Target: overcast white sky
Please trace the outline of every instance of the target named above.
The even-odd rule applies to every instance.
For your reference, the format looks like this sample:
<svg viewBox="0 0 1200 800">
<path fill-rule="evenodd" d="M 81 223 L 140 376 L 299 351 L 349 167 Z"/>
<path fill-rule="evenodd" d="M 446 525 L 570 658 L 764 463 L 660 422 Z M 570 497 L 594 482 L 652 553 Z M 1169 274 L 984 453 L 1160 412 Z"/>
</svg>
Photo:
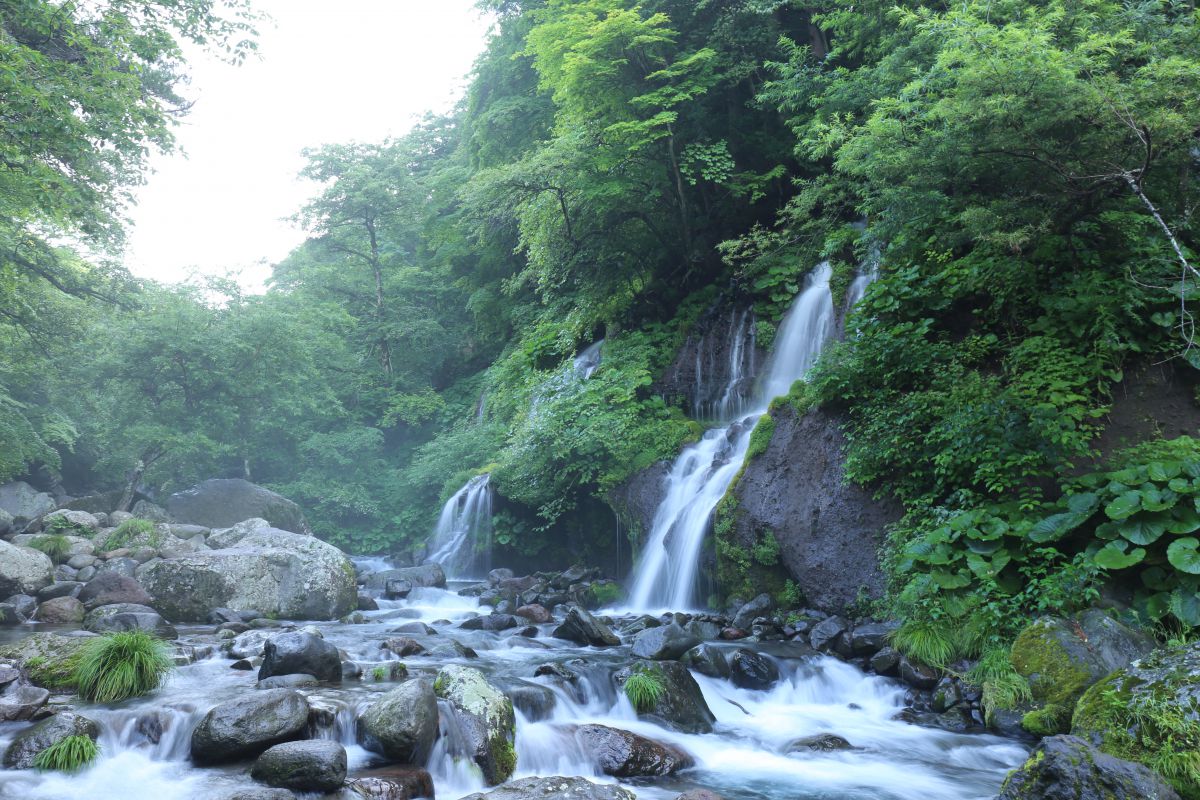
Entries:
<svg viewBox="0 0 1200 800">
<path fill-rule="evenodd" d="M 286 220 L 315 192 L 315 185 L 297 180 L 303 148 L 332 142 L 373 141 L 405 133 L 426 111 L 447 111 L 464 90 L 465 78 L 482 47 L 490 23 L 474 7 L 474 0 L 255 0 L 276 22 L 261 26 L 260 57 L 235 68 L 210 58 L 192 60 L 192 82 L 184 94 L 196 104 L 176 132 L 184 154 L 156 158 L 147 185 L 141 188 L 125 262 L 136 275 L 168 282 L 184 280 L 193 270 L 214 275 L 241 269 L 245 286 L 261 285 L 271 262 L 279 260 L 303 239 L 303 234 Z"/>
</svg>

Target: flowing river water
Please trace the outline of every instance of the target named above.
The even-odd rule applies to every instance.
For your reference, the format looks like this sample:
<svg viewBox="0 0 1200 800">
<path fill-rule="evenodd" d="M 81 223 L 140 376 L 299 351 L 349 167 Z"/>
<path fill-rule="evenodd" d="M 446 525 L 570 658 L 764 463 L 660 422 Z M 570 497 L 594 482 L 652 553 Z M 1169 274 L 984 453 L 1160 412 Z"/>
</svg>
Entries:
<svg viewBox="0 0 1200 800">
<path fill-rule="evenodd" d="M 993 797 L 1007 771 L 1022 762 L 1026 750 L 1016 742 L 989 735 L 959 735 L 893 720 L 904 704 L 904 687 L 891 680 L 870 675 L 830 657 L 779 659 L 782 680 L 769 691 L 740 690 L 727 680 L 695 676 L 717 720 L 714 733 L 688 736 L 640 719 L 610 679 L 611 673 L 633 660 L 628 647 L 590 648 L 551 638 L 552 624 L 540 626 L 537 638 L 458 629 L 460 621 L 488 609 L 451 591 L 421 587 L 403 601 L 380 600 L 380 610 L 366 613 L 366 624 L 314 623 L 326 637 L 364 667 L 365 680 L 302 690 L 314 707 L 328 711 L 312 735 L 339 740 L 347 747 L 352 777 L 377 758 L 355 743 L 355 717 L 396 683 L 371 680 L 372 665 L 394 657 L 379 645 L 397 625 L 421 619 L 438 631 L 437 635 L 414 637 L 431 649 L 451 638 L 477 651 L 478 658 L 422 656 L 405 659 L 410 675 L 434 674 L 443 663 L 463 663 L 480 669 L 497 685 L 541 684 L 553 694 L 553 707 L 519 705 L 516 730 L 517 776 L 578 775 L 605 782 L 592 756 L 576 743 L 569 727 L 593 721 L 680 746 L 695 757 L 696 766 L 669 778 L 627 785 L 640 799 L 667 800 L 692 787 L 710 788 L 731 800 L 969 800 Z M 213 705 L 255 691 L 256 672 L 232 669 L 233 658 L 218 653 L 178 669 L 165 686 L 149 695 L 109 707 L 80 704 L 77 709 L 102 725 L 100 761 L 76 775 L 0 770 L 0 797 L 16 800 L 222 800 L 237 789 L 254 787 L 246 765 L 198 769 L 187 760 L 191 730 Z M 443 707 L 442 735 L 426 766 L 433 777 L 438 799 L 451 800 L 485 788 L 476 767 L 460 754 Z M 832 732 L 847 739 L 854 749 L 835 752 L 787 752 L 787 744 L 799 737 Z M 533 673 L 545 663 L 565 664 L 580 677 L 573 687 Z M 180 628 L 181 642 L 202 646 L 215 643 L 211 626 Z M 4 748 L 26 723 L 0 724 L 0 749 Z"/>
</svg>

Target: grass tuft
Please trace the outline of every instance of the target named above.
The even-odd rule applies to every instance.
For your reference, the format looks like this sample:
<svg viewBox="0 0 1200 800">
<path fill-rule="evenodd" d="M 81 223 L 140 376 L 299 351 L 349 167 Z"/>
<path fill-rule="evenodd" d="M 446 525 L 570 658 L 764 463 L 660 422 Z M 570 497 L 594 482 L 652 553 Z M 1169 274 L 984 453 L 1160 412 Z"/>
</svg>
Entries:
<svg viewBox="0 0 1200 800">
<path fill-rule="evenodd" d="M 159 687 L 174 667 L 169 648 L 166 643 L 143 631 L 127 631 L 107 634 L 91 641 L 83 649 L 75 675 L 77 690 L 82 697 L 92 702 L 111 703 L 147 693 Z"/>
<path fill-rule="evenodd" d="M 637 712 L 647 712 L 653 710 L 662 696 L 665 692 L 665 685 L 659 676 L 649 671 L 639 671 L 631 675 L 624 684 L 624 692 Z"/>
<path fill-rule="evenodd" d="M 104 545 L 107 550 L 119 549 L 127 546 L 142 536 L 148 537 L 148 542 L 151 547 L 157 548 L 160 540 L 157 525 L 152 521 L 138 518 L 134 518 L 121 523 L 106 540 Z"/>
<path fill-rule="evenodd" d="M 982 690 L 982 704 L 986 720 L 990 723 L 996 710 L 1012 710 L 1032 699 L 1031 689 L 1027 680 L 1017 672 L 1012 663 L 1010 651 L 1005 648 L 997 648 L 986 651 L 966 676 L 967 681 Z"/>
<path fill-rule="evenodd" d="M 92 763 L 98 757 L 100 749 L 97 743 L 86 735 L 72 735 L 65 738 L 36 754 L 33 765 L 37 770 L 49 771 L 75 772 Z"/>
<path fill-rule="evenodd" d="M 51 534 L 38 536 L 30 541 L 30 547 L 44 553 L 56 564 L 65 560 L 70 555 L 71 543 L 63 534 Z"/>
</svg>

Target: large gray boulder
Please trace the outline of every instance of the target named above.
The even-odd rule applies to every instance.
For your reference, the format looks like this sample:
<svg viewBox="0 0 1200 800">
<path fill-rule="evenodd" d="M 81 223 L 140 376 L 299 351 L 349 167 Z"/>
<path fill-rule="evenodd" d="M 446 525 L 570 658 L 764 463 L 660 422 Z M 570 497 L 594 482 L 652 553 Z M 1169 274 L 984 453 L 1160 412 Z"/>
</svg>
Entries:
<svg viewBox="0 0 1200 800">
<path fill-rule="evenodd" d="M 1044 738 L 1030 759 L 1006 779 L 997 800 L 1179 800 L 1179 794 L 1157 774 L 1144 766 L 1105 755 L 1077 737 L 1062 735 Z"/>
<path fill-rule="evenodd" d="M 207 713 L 192 733 L 190 749 L 192 758 L 197 764 L 211 764 L 232 761 L 253 756 L 276 744 L 300 738 L 308 721 L 309 705 L 305 697 L 292 689 L 268 689 L 254 692 L 217 705 Z"/>
<path fill-rule="evenodd" d="M 432 682 L 418 679 L 409 681 L 383 695 L 360 717 L 357 731 L 360 743 L 367 749 L 401 763 L 421 765 L 425 763 L 438 732 L 438 710 Z"/>
<path fill-rule="evenodd" d="M 149 633 L 161 639 L 170 640 L 178 638 L 178 631 L 153 609 L 145 605 L 129 603 L 118 603 L 100 606 L 87 613 L 82 625 L 86 630 L 97 633 L 128 631 L 136 630 Z"/>
<path fill-rule="evenodd" d="M 694 759 L 681 749 L 627 731 L 590 723 L 576 728 L 575 735 L 585 752 L 591 756 L 604 774 L 620 778 L 639 777 L 655 777 L 668 775 L 694 764 Z"/>
<path fill-rule="evenodd" d="M 90 610 L 103 606 L 120 603 L 127 604 L 149 605 L 152 601 L 150 596 L 137 580 L 113 571 L 99 573 L 81 589 L 78 598 Z"/>
<path fill-rule="evenodd" d="M 251 530 L 230 547 L 181 555 L 177 557 L 150 561 L 137 569 L 137 579 L 153 598 L 153 605 L 168 618 L 177 621 L 204 621 L 211 610 L 218 607 L 253 608 L 264 614 L 286 619 L 336 619 L 348 614 L 356 605 L 355 572 L 349 559 L 337 548 L 314 537 L 268 527 Z"/>
<path fill-rule="evenodd" d="M 259 756 L 250 772 L 252 778 L 269 786 L 305 792 L 333 792 L 341 789 L 347 773 L 347 755 L 343 745 L 331 740 L 309 740 L 279 744 L 268 749 Z"/>
<path fill-rule="evenodd" d="M 10 769 L 31 769 L 34 765 L 34 760 L 39 753 L 56 743 L 70 736 L 86 736 L 94 741 L 98 738 L 100 731 L 99 725 L 89 718 L 69 712 L 61 712 L 17 734 L 4 754 L 3 767 Z"/>
<path fill-rule="evenodd" d="M 434 684 L 435 695 L 447 700 L 454 712 L 459 729 L 467 744 L 467 749 L 475 763 L 479 766 L 488 785 L 503 783 L 511 777 L 516 765 L 516 753 L 514 745 L 515 717 L 512 703 L 500 690 L 490 684 L 478 669 L 449 664 L 440 670 Z"/>
<path fill-rule="evenodd" d="M 587 611 L 578 606 L 571 606 L 563 623 L 558 626 L 553 632 L 554 637 L 584 645 L 589 645 L 603 647 L 620 645 L 620 639 L 605 625 L 596 619 Z"/>
<path fill-rule="evenodd" d="M 264 644 L 264 658 L 258 676 L 259 680 L 281 675 L 300 674 L 311 675 L 322 681 L 340 681 L 342 674 L 341 658 L 337 647 L 321 638 L 305 632 L 290 632 L 271 637 Z"/>
<path fill-rule="evenodd" d="M 597 784 L 583 778 L 575 777 L 531 777 L 510 782 L 501 787 L 485 793 L 476 793 L 465 796 L 460 800 L 636 800 L 636 796 L 628 790 L 614 784 Z"/>
<path fill-rule="evenodd" d="M 623 691 L 625 682 L 636 672 L 647 672 L 662 685 L 662 692 L 650 707 L 637 709 L 640 717 L 646 718 L 678 731 L 693 734 L 712 733 L 715 716 L 707 705 L 702 692 L 686 666 L 676 661 L 643 662 L 619 670 L 612 676 L 619 690 Z"/>
<path fill-rule="evenodd" d="M 733 493 L 738 502 L 731 544 L 750 550 L 769 530 L 779 544 L 780 560 L 812 607 L 835 613 L 844 613 L 862 597 L 877 598 L 882 596 L 885 581 L 877 556 L 886 527 L 899 519 L 903 511 L 898 501 L 874 499 L 871 491 L 844 480 L 845 440 L 836 418 L 818 407 L 801 416 L 786 404 L 771 412 L 775 425 L 766 451 L 748 461 Z"/>
<path fill-rule="evenodd" d="M 32 521 L 55 510 L 57 505 L 52 495 L 38 491 L 27 483 L 19 481 L 0 486 L 0 509 L 8 513 L 12 518 L 12 526 L 19 530 Z"/>
<path fill-rule="evenodd" d="M 32 683 L 49 689 L 74 688 L 74 672 L 81 651 L 89 641 L 89 637 L 75 636 L 65 636 L 54 633 L 40 632 L 0 647 L 0 659 L 14 663 L 23 669 Z"/>
<path fill-rule="evenodd" d="M 431 587 L 444 588 L 446 584 L 446 575 L 441 565 L 434 563 L 417 566 L 384 570 L 370 574 L 367 578 L 366 584 L 367 588 L 382 591 L 388 589 L 388 584 L 394 581 L 408 581 L 412 587 Z"/>
<path fill-rule="evenodd" d="M 29 547 L 22 547 L 0 540 L 0 598 L 18 594 L 35 594 L 40 590 L 53 582 L 54 565 L 50 558 L 39 551 Z"/>
<path fill-rule="evenodd" d="M 648 629 L 636 635 L 631 649 L 634 656 L 654 660 L 677 660 L 685 653 L 702 642 L 699 638 L 689 633 L 677 624 L 673 622 L 668 625 Z"/>
<path fill-rule="evenodd" d="M 171 495 L 167 502 L 167 510 L 177 522 L 213 528 L 227 528 L 250 518 L 263 518 L 276 528 L 308 535 L 312 533 L 298 505 L 277 493 L 241 479 L 210 479 L 190 488 Z"/>
</svg>

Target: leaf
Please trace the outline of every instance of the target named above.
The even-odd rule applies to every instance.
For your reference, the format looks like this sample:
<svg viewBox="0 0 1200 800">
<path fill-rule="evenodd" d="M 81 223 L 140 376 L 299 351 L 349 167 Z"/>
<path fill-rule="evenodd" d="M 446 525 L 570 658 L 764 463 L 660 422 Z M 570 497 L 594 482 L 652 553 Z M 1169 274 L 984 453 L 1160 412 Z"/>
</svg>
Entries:
<svg viewBox="0 0 1200 800">
<path fill-rule="evenodd" d="M 1200 544 L 1200 539 L 1193 537 L 1184 537 L 1174 541 L 1167 547 L 1167 557 L 1172 566 L 1183 572 L 1194 575 L 1200 575 L 1200 553 L 1197 549 Z"/>
<path fill-rule="evenodd" d="M 1077 514 L 1091 515 L 1099 505 L 1100 499 L 1097 494 L 1090 492 L 1086 492 L 1072 495 L 1067 500 L 1067 505 L 1070 512 Z"/>
<path fill-rule="evenodd" d="M 1153 462 L 1147 466 L 1147 472 L 1150 480 L 1162 483 L 1178 476 L 1182 469 L 1182 465 L 1178 462 Z"/>
<path fill-rule="evenodd" d="M 962 571 L 952 573 L 941 570 L 936 570 L 932 572 L 932 577 L 935 583 L 940 587 L 946 589 L 953 589 L 964 588 L 970 584 L 971 580 L 968 574 Z"/>
<path fill-rule="evenodd" d="M 1139 563 L 1145 558 L 1146 552 L 1144 548 L 1137 548 L 1126 554 L 1127 543 L 1123 541 L 1114 541 L 1109 543 L 1094 554 L 1093 559 L 1096 565 L 1107 570 L 1121 570 Z"/>
<path fill-rule="evenodd" d="M 1187 587 L 1179 586 L 1170 594 L 1169 607 L 1172 614 L 1183 623 L 1192 627 L 1200 626 L 1200 594 Z"/>
<path fill-rule="evenodd" d="M 1200 513 L 1192 507 L 1178 505 L 1172 511 L 1171 517 L 1167 524 L 1167 530 L 1173 534 L 1183 534 L 1192 532 L 1200 529 Z"/>
<path fill-rule="evenodd" d="M 994 578 L 1011 561 L 1011 557 L 1007 552 L 1002 550 L 991 559 L 986 559 L 979 555 L 972 553 L 967 556 L 968 566 L 975 575 L 981 578 Z"/>
<path fill-rule="evenodd" d="M 1142 508 L 1147 511 L 1154 512 L 1163 511 L 1174 506 L 1178 500 L 1178 496 L 1169 490 L 1164 491 L 1152 486 L 1144 487 L 1140 492 Z"/>
<path fill-rule="evenodd" d="M 1097 526 L 1094 533 L 1096 537 L 1102 540 L 1109 541 L 1116 539 L 1120 536 L 1120 527 L 1121 523 L 1109 521 Z"/>
<path fill-rule="evenodd" d="M 1045 543 L 1057 541 L 1067 534 L 1080 526 L 1091 515 L 1068 512 L 1062 512 L 1045 518 L 1033 525 L 1028 534 L 1029 539 L 1038 543 Z"/>
<path fill-rule="evenodd" d="M 1111 502 L 1105 508 L 1105 512 L 1110 519 L 1117 520 L 1124 520 L 1141 509 L 1142 493 L 1138 491 L 1126 491 Z"/>
<path fill-rule="evenodd" d="M 1152 620 L 1158 620 L 1170 613 L 1171 595 L 1164 591 L 1160 591 L 1140 597 L 1135 601 L 1135 605 L 1139 607 L 1139 611 Z"/>
<path fill-rule="evenodd" d="M 1152 566 L 1142 571 L 1140 578 L 1143 584 L 1148 588 L 1157 591 L 1168 591 L 1174 587 L 1175 583 L 1172 576 L 1166 570 L 1160 566 Z"/>
<path fill-rule="evenodd" d="M 1150 545 L 1159 539 L 1167 529 L 1169 519 L 1166 515 L 1160 514 L 1151 515 L 1147 514 L 1139 514 L 1119 524 L 1120 535 L 1132 543 L 1139 545 Z"/>
</svg>

